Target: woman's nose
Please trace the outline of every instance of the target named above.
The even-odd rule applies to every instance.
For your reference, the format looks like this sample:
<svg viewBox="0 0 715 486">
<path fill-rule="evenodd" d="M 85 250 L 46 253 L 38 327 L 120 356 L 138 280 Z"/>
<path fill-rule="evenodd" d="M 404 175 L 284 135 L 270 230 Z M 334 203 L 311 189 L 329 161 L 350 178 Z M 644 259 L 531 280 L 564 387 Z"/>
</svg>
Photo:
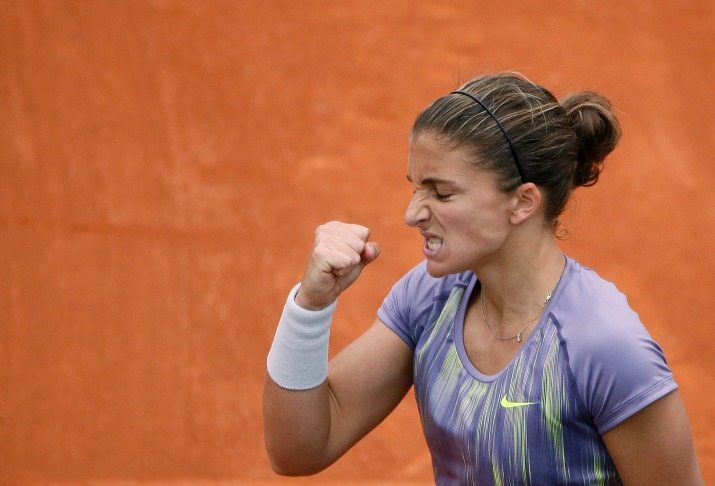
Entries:
<svg viewBox="0 0 715 486">
<path fill-rule="evenodd" d="M 405 212 L 405 221 L 408 226 L 414 227 L 425 221 L 429 218 L 429 210 L 419 194 L 415 193 L 410 200 Z"/>
</svg>

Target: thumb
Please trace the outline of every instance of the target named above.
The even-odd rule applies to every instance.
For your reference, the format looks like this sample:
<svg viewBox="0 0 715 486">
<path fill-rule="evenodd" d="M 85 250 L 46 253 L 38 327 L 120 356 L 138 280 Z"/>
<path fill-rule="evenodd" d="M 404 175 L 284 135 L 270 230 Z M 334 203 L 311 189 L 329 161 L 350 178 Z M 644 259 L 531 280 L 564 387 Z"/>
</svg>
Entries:
<svg viewBox="0 0 715 486">
<path fill-rule="evenodd" d="M 366 245 L 364 250 L 361 256 L 362 264 L 366 265 L 374 261 L 379 256 L 381 251 L 379 245 L 375 242 L 368 242 Z"/>
</svg>

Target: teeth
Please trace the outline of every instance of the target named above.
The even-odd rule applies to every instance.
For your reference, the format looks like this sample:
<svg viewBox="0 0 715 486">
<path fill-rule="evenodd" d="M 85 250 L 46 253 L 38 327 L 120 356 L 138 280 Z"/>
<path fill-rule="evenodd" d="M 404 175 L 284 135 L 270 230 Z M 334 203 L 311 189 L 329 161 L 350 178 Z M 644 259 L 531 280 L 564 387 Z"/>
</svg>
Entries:
<svg viewBox="0 0 715 486">
<path fill-rule="evenodd" d="M 431 250 L 438 250 L 442 245 L 442 240 L 439 238 L 430 238 L 426 240 L 427 247 Z"/>
</svg>

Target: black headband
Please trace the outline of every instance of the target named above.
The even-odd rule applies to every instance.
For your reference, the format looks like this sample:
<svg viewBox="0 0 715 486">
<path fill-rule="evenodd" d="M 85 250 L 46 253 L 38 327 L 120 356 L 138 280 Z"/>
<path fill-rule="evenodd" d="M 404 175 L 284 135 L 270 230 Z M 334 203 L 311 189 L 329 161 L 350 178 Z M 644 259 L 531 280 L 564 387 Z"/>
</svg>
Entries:
<svg viewBox="0 0 715 486">
<path fill-rule="evenodd" d="M 464 91 L 454 91 L 449 94 L 458 94 L 466 96 L 473 100 L 477 104 L 483 108 L 491 117 L 494 120 L 506 139 L 513 157 L 522 183 L 525 182 L 525 178 L 519 159 L 513 146 L 510 138 L 501 123 L 488 107 L 476 97 Z"/>
</svg>

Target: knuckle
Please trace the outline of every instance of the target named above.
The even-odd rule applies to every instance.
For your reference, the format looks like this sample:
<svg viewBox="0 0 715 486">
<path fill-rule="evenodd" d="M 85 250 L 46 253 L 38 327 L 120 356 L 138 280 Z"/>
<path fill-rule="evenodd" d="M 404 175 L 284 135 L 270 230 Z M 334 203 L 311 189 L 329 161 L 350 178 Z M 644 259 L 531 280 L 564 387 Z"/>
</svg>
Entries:
<svg viewBox="0 0 715 486">
<path fill-rule="evenodd" d="M 343 224 L 344 223 L 334 220 L 328 222 L 323 225 L 327 230 L 335 230 L 340 228 Z"/>
<path fill-rule="evenodd" d="M 316 237 L 323 235 L 330 235 L 339 234 L 343 225 L 344 224 L 337 221 L 330 221 L 320 225 L 316 228 L 315 233 Z"/>
<path fill-rule="evenodd" d="M 370 231 L 368 227 L 360 225 L 355 225 L 355 232 L 361 239 L 365 239 L 369 237 L 370 233 Z"/>
<path fill-rule="evenodd" d="M 318 236 L 328 231 L 329 227 L 329 223 L 325 223 L 320 225 L 315 229 L 315 235 Z"/>
</svg>

